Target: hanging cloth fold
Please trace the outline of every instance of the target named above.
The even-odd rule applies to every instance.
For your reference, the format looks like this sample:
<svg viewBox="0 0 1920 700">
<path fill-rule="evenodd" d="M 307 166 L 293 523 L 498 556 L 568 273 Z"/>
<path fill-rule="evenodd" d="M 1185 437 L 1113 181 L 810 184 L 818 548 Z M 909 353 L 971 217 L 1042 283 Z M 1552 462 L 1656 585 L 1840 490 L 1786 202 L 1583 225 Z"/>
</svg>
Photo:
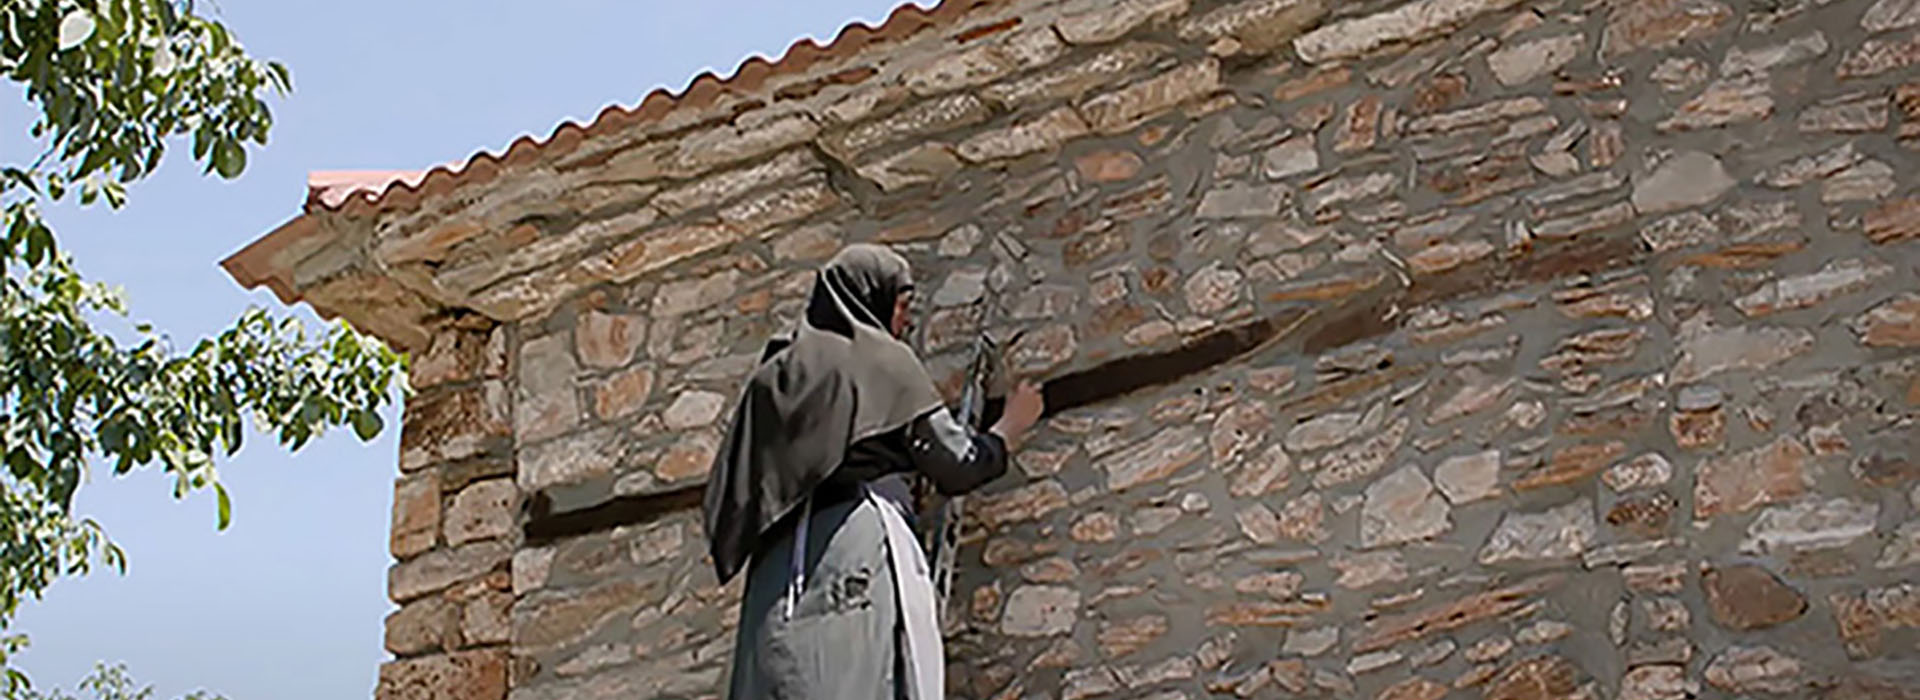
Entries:
<svg viewBox="0 0 1920 700">
<path fill-rule="evenodd" d="M 936 622 L 936 598 L 927 562 L 914 534 L 898 505 L 865 487 L 862 494 L 881 514 L 884 527 L 902 627 L 900 652 L 907 674 L 909 697 L 918 700 L 944 700 L 945 657 L 942 638 Z"/>
</svg>

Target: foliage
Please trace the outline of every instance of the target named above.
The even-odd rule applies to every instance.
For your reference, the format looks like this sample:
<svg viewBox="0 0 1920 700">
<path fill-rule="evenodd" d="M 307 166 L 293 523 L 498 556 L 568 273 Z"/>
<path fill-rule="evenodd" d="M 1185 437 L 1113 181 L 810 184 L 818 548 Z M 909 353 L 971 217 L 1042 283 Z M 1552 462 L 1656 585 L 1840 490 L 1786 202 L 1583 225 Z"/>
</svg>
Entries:
<svg viewBox="0 0 1920 700">
<path fill-rule="evenodd" d="M 221 23 L 198 14 L 192 0 L 0 0 L 0 74 L 19 85 L 38 114 L 28 134 L 43 149 L 33 163 L 0 166 L 0 451 L 5 468 L 0 491 L 0 630 L 10 626 L 20 604 L 64 576 L 84 575 L 97 561 L 123 571 L 126 557 L 97 524 L 72 513 L 73 497 L 94 464 L 109 466 L 115 476 L 156 464 L 174 479 L 174 497 L 211 486 L 216 496 L 218 527 L 230 523 L 231 505 L 213 462 L 240 449 L 246 416 L 295 451 L 329 428 L 349 426 L 365 441 L 383 429 L 379 415 L 396 383 L 404 388 L 405 358 L 341 323 L 313 338 L 294 320 L 276 320 L 257 308 L 244 313 L 229 328 L 182 351 L 146 324 L 112 335 L 94 326 L 97 319 L 127 316 L 122 296 L 80 274 L 41 215 L 42 204 L 78 199 L 79 205 L 123 206 L 129 185 L 156 170 L 171 141 L 191 140 L 193 161 L 207 173 L 234 179 L 246 168 L 248 145 L 264 145 L 273 119 L 266 98 L 291 91 L 290 75 L 283 65 L 252 59 Z M 17 651 L 24 638 L 0 639 L 0 663 Z M 9 670 L 9 691 L 25 689 L 25 676 Z"/>
<path fill-rule="evenodd" d="M 90 700 L 152 700 L 154 690 L 150 687 L 137 687 L 123 665 L 110 666 L 103 664 L 96 664 L 94 671 L 77 684 L 77 691 L 88 692 Z M 18 693 L 8 693 L 7 700 L 81 700 L 80 697 L 57 690 L 45 695 L 34 690 L 23 690 Z M 222 696 L 203 691 L 196 691 L 185 696 L 180 700 L 226 700 Z"/>
</svg>

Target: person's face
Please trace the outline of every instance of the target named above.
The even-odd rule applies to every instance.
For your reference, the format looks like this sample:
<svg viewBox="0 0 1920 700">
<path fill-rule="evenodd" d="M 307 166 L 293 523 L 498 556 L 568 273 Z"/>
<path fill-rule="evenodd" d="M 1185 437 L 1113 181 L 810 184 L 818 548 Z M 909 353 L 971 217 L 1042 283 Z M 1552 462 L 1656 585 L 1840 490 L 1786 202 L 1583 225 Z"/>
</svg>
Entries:
<svg viewBox="0 0 1920 700">
<path fill-rule="evenodd" d="M 909 290 L 901 293 L 896 298 L 890 322 L 890 332 L 897 338 L 904 338 L 911 324 L 908 315 L 908 311 L 913 293 Z"/>
</svg>

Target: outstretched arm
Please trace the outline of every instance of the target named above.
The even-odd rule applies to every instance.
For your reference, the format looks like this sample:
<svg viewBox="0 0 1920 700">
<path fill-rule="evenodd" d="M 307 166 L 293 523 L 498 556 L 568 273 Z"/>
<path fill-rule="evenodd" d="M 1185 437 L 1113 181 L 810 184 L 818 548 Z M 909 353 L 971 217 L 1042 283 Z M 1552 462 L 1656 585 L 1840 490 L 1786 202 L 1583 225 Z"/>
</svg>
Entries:
<svg viewBox="0 0 1920 700">
<path fill-rule="evenodd" d="M 1025 434 L 1037 421 L 1043 409 L 1038 387 L 1023 382 L 1009 399 L 1007 411 L 988 432 L 979 432 L 959 421 L 947 409 L 937 409 L 918 419 L 909 426 L 907 436 L 908 448 L 916 469 L 929 476 L 942 494 L 951 495 L 966 493 L 1004 474 L 1011 451 L 1017 449 Z"/>
<path fill-rule="evenodd" d="M 945 495 L 964 494 L 1004 474 L 1007 468 L 1008 452 L 1006 441 L 998 434 L 979 432 L 960 422 L 946 408 L 939 408 L 917 419 L 909 426 L 906 436 L 908 450 L 915 468 L 933 481 L 939 492 Z"/>
</svg>

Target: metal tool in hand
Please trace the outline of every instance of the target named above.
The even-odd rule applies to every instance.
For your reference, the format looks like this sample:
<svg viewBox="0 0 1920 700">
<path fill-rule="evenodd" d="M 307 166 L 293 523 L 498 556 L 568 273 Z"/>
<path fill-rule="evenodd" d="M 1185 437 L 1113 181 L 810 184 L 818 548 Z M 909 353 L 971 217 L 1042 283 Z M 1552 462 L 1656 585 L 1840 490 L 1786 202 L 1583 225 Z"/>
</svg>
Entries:
<svg viewBox="0 0 1920 700">
<path fill-rule="evenodd" d="M 975 430 L 985 430 L 986 391 L 997 369 L 998 346 L 988 333 L 996 303 L 989 291 L 980 301 L 979 323 L 967 367 L 957 417 Z M 936 606 L 945 624 L 953 581 L 954 564 L 957 559 L 963 518 L 964 497 L 956 495 L 945 500 L 927 531 L 927 542 L 932 580 L 936 596 Z"/>
</svg>

